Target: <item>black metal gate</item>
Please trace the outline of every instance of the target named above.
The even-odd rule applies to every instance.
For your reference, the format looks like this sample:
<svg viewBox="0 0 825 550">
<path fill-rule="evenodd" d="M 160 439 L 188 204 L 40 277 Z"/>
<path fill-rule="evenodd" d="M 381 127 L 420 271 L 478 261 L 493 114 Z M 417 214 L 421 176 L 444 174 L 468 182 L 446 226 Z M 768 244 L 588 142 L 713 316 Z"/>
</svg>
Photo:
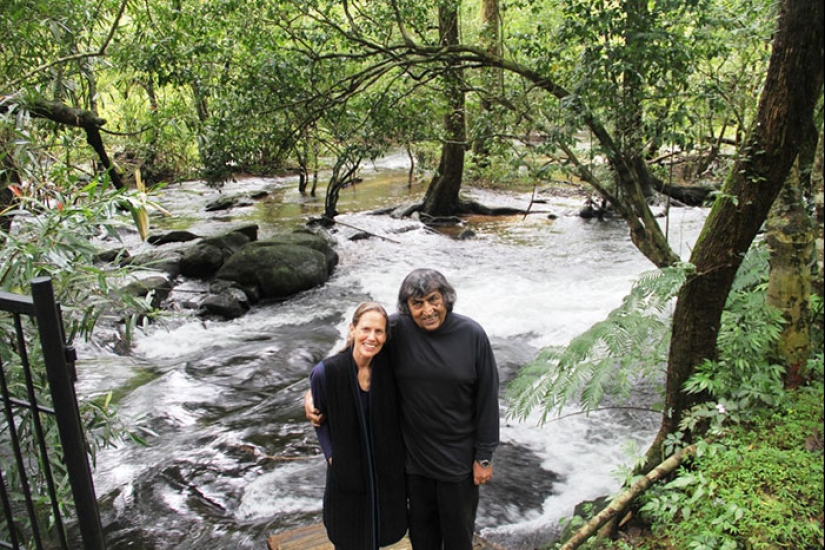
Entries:
<svg viewBox="0 0 825 550">
<path fill-rule="evenodd" d="M 67 525 L 77 525 L 84 550 L 105 550 L 101 524 L 87 452 L 87 446 L 74 389 L 74 350 L 66 346 L 60 310 L 55 301 L 51 279 L 42 277 L 33 279 L 30 296 L 0 292 L 0 315 L 10 314 L 14 327 L 14 342 L 6 342 L 16 353 L 6 361 L 15 361 L 15 375 L 11 377 L 11 364 L 4 364 L 4 357 L 0 355 L 0 404 L 3 408 L 5 423 L 0 422 L 0 511 L 3 515 L 0 525 L 0 548 L 21 549 L 75 549 L 77 544 L 70 545 Z M 27 327 L 30 335 L 35 329 L 40 341 L 50 396 L 39 394 L 35 374 L 30 363 L 31 342 L 26 341 Z M 62 482 L 64 476 L 68 478 L 75 517 L 66 517 L 66 509 L 58 500 L 57 484 Z M 61 449 L 48 448 L 46 430 L 56 424 Z M 33 448 L 24 448 L 23 441 L 35 441 Z M 54 419 L 45 422 L 46 415 Z"/>
</svg>

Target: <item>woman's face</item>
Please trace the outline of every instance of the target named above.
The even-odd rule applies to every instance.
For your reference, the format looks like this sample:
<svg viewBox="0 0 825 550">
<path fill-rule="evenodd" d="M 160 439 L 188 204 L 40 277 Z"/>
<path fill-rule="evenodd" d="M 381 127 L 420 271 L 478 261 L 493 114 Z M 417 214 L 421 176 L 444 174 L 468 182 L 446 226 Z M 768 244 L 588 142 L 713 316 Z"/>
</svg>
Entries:
<svg viewBox="0 0 825 550">
<path fill-rule="evenodd" d="M 350 332 L 353 343 L 353 355 L 358 359 L 372 359 L 382 348 L 387 339 L 386 324 L 386 320 L 384 316 L 377 311 L 367 311 L 361 315 L 356 325 L 350 325 Z"/>
</svg>

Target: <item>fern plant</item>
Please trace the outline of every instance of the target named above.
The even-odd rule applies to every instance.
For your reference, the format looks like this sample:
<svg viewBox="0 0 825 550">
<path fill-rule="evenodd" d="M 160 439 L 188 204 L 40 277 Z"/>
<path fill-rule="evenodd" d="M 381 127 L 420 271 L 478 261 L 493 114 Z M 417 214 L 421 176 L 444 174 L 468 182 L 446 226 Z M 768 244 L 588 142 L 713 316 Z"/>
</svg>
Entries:
<svg viewBox="0 0 825 550">
<path fill-rule="evenodd" d="M 572 340 L 567 346 L 554 346 L 543 349 L 533 361 L 521 369 L 518 376 L 508 385 L 509 415 L 523 419 L 537 408 L 542 408 L 541 423 L 545 423 L 552 414 L 561 412 L 567 404 L 576 401 L 584 412 L 596 411 L 608 398 L 612 404 L 626 401 L 639 379 L 662 378 L 670 341 L 670 322 L 669 309 L 677 293 L 693 270 L 692 264 L 684 263 L 668 268 L 647 272 L 639 278 L 621 304 L 603 320 Z"/>
<path fill-rule="evenodd" d="M 543 349 L 532 362 L 523 367 L 508 388 L 511 416 L 523 419 L 537 409 L 541 410 L 540 422 L 545 423 L 552 415 L 560 413 L 566 405 L 574 403 L 585 413 L 594 411 L 608 404 L 612 406 L 626 401 L 640 380 L 662 380 L 670 342 L 670 307 L 683 284 L 693 271 L 692 264 L 684 263 L 675 266 L 642 274 L 620 306 L 566 346 L 554 346 Z M 745 257 L 732 287 L 721 321 L 717 361 L 701 364 L 685 388 L 688 392 L 710 392 L 717 402 L 700 405 L 686 421 L 693 422 L 718 414 L 715 408 L 721 402 L 731 413 L 754 405 L 775 403 L 782 395 L 782 368 L 770 362 L 770 352 L 781 333 L 781 313 L 766 304 L 765 290 L 769 271 L 767 249 L 758 243 Z"/>
</svg>

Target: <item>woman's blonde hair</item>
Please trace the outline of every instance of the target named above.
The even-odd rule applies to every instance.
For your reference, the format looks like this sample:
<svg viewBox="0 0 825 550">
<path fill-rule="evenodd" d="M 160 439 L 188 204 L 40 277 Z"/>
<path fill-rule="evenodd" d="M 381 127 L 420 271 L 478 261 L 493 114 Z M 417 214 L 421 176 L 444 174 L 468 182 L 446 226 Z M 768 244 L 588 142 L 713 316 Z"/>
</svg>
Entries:
<svg viewBox="0 0 825 550">
<path fill-rule="evenodd" d="M 390 332 L 389 318 L 388 314 L 383 306 L 377 302 L 367 301 L 359 304 L 352 315 L 350 326 L 353 327 L 357 326 L 361 318 L 365 313 L 373 311 L 377 312 L 383 316 L 385 321 L 387 340 L 389 340 Z M 346 343 L 340 351 L 344 351 L 353 345 L 353 339 L 351 331 L 348 331 Z"/>
</svg>

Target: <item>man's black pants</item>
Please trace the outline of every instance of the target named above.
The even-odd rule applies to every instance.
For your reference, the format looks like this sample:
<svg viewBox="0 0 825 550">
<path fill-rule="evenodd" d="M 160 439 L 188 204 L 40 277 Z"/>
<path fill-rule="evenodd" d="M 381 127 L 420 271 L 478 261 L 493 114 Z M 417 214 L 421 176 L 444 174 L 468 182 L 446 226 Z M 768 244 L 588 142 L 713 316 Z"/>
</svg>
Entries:
<svg viewBox="0 0 825 550">
<path fill-rule="evenodd" d="M 409 533 L 412 546 L 415 550 L 472 550 L 475 520 L 479 498 L 479 488 L 475 485 L 471 476 L 460 482 L 444 482 L 417 475 L 407 475 L 407 486 L 409 501 Z"/>
</svg>

